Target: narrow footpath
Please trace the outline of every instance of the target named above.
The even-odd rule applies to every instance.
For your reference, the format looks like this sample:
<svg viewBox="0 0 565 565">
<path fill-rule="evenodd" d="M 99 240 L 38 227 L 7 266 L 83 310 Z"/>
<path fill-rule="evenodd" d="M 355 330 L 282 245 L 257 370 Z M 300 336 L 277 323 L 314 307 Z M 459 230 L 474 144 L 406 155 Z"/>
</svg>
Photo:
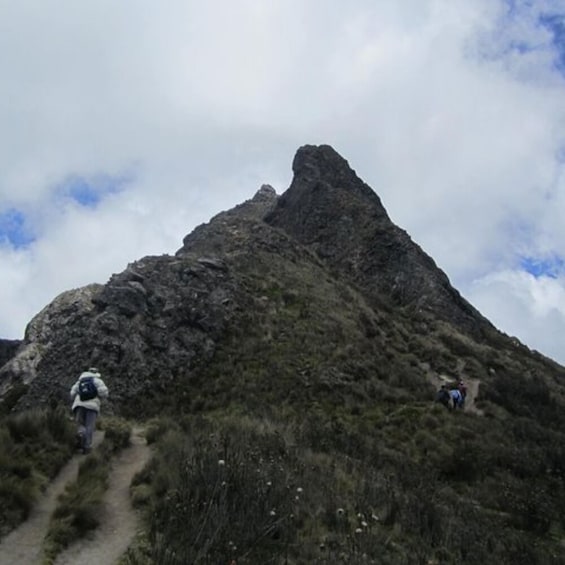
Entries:
<svg viewBox="0 0 565 565">
<path fill-rule="evenodd" d="M 139 526 L 138 517 L 130 502 L 129 487 L 133 476 L 145 466 L 150 456 L 150 451 L 143 436 L 143 428 L 133 428 L 130 445 L 112 460 L 109 482 L 109 487 L 104 496 L 104 513 L 100 527 L 95 530 L 90 537 L 76 542 L 60 555 L 55 562 L 56 565 L 114 565 L 129 546 Z M 42 565 L 41 547 L 49 524 L 50 516 L 56 507 L 58 496 L 63 493 L 66 485 L 76 479 L 82 456 L 77 454 L 63 468 L 40 499 L 27 521 L 7 535 L 0 543 L 0 565 Z M 103 440 L 103 432 L 96 432 L 94 438 L 94 447 Z"/>
<path fill-rule="evenodd" d="M 137 514 L 131 504 L 129 489 L 131 481 L 135 474 L 143 468 L 149 459 L 150 451 L 142 434 L 142 428 L 134 428 L 132 432 L 131 446 L 120 453 L 113 462 L 112 469 L 109 479 L 109 486 L 104 499 L 104 514 L 101 521 L 101 525 L 94 531 L 92 537 L 78 541 L 61 554 L 55 562 L 55 565 L 114 565 L 127 549 L 137 531 L 139 525 Z"/>
</svg>

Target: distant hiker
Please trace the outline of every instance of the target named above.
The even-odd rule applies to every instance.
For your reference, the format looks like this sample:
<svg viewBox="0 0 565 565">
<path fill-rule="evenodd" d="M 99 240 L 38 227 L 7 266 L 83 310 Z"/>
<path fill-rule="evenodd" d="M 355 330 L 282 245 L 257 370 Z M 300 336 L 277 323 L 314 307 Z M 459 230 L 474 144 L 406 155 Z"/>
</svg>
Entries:
<svg viewBox="0 0 565 565">
<path fill-rule="evenodd" d="M 459 380 L 458 385 L 457 387 L 461 394 L 462 398 L 461 407 L 463 408 L 465 404 L 467 393 L 467 387 L 463 381 L 464 380 Z"/>
<path fill-rule="evenodd" d="M 71 400 L 73 400 L 72 409 L 77 425 L 77 438 L 79 445 L 78 447 L 86 454 L 91 450 L 92 444 L 92 440 L 97 417 L 100 410 L 100 398 L 106 398 L 108 395 L 108 389 L 101 377 L 98 369 L 91 367 L 80 375 L 78 379 L 72 387 L 70 391 Z"/>
<path fill-rule="evenodd" d="M 440 403 L 446 407 L 447 408 L 449 408 L 450 396 L 449 392 L 445 384 L 442 384 L 436 395 L 436 401 Z"/>
<path fill-rule="evenodd" d="M 449 392 L 453 405 L 453 409 L 461 408 L 462 410 L 464 400 L 461 393 L 458 389 L 453 389 L 449 391 Z"/>
</svg>

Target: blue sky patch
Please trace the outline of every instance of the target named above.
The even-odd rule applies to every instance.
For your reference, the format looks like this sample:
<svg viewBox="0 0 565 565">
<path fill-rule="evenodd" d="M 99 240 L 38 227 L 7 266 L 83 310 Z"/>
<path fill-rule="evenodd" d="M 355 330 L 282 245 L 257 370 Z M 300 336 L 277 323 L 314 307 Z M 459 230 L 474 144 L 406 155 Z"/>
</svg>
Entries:
<svg viewBox="0 0 565 565">
<path fill-rule="evenodd" d="M 131 179 L 125 176 L 115 177 L 108 175 L 100 175 L 89 178 L 76 175 L 68 178 L 61 186 L 61 190 L 64 195 L 80 205 L 89 208 L 94 208 L 107 196 L 121 191 L 125 185 L 129 183 Z"/>
<path fill-rule="evenodd" d="M 101 194 L 94 187 L 90 185 L 83 179 L 77 179 L 72 182 L 68 188 L 68 195 L 79 204 L 88 207 L 95 207 L 101 199 Z"/>
<path fill-rule="evenodd" d="M 551 257 L 542 259 L 531 257 L 522 257 L 520 263 L 521 268 L 532 275 L 537 278 L 544 276 L 552 278 L 556 278 L 561 273 L 565 271 L 565 260 L 558 256 L 553 256 Z"/>
<path fill-rule="evenodd" d="M 12 208 L 0 213 L 0 244 L 8 244 L 17 249 L 25 247 L 35 241 L 35 238 L 28 228 L 25 214 L 19 210 Z"/>
<path fill-rule="evenodd" d="M 544 27 L 551 33 L 553 38 L 552 41 L 553 46 L 556 51 L 555 66 L 560 72 L 565 73 L 565 14 L 548 14 L 540 17 L 540 24 Z"/>
</svg>

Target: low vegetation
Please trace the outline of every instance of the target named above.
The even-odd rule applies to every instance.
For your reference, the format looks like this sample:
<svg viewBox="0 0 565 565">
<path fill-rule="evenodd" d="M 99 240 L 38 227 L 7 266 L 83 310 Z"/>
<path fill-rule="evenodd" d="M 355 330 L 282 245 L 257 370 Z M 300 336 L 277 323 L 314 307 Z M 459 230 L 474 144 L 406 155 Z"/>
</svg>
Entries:
<svg viewBox="0 0 565 565">
<path fill-rule="evenodd" d="M 490 341 L 474 341 L 425 313 L 396 312 L 394 317 L 383 314 L 382 307 L 373 309 L 351 288 L 335 284 L 323 273 L 301 268 L 300 262 L 282 267 L 257 253 L 246 267 L 247 276 L 241 281 L 256 300 L 245 307 L 205 367 L 172 384 L 165 393 L 148 396 L 147 415 L 168 414 L 174 419 L 160 418 L 147 435 L 157 446 L 154 460 L 135 480 L 132 499 L 146 511 L 146 532 L 123 561 L 129 565 L 228 564 L 444 564 L 556 564 L 565 561 L 564 477 L 565 465 L 565 413 L 560 395 L 563 370 L 500 335 L 494 348 Z M 474 412 L 450 412 L 433 402 L 437 375 L 462 376 L 481 382 Z"/>
<path fill-rule="evenodd" d="M 563 449 L 556 451 L 564 435 L 550 433 L 526 420 L 515 420 L 511 425 L 470 414 L 454 414 L 430 403 L 412 403 L 402 407 L 381 405 L 353 415 L 343 411 L 325 412 L 321 407 L 301 417 L 287 413 L 254 419 L 233 409 L 230 416 L 185 417 L 178 425 L 169 420 L 157 422 L 148 437 L 157 445 L 155 459 L 135 478 L 132 490 L 133 500 L 146 511 L 146 534 L 124 559 L 128 565 L 207 563 L 267 564 L 330 563 L 510 563 L 514 564 L 557 563 L 564 557 L 561 542 L 565 526 L 561 510 L 565 501 L 561 490 L 555 488 L 562 477 Z M 529 479 L 530 489 L 523 489 L 524 481 Z"/>
<path fill-rule="evenodd" d="M 147 379 L 143 394 L 121 407 L 123 415 L 153 417 L 147 428 L 147 438 L 154 446 L 154 460 L 134 479 L 131 496 L 144 515 L 144 530 L 122 561 L 124 565 L 218 565 L 277 565 L 326 564 L 433 565 L 466 564 L 551 565 L 565 562 L 565 411 L 563 369 L 502 335 L 473 339 L 425 312 L 414 313 L 382 304 L 370 305 L 354 287 L 336 282 L 326 270 L 301 262 L 300 255 L 289 265 L 259 251 L 232 258 L 243 274 L 237 281 L 245 299 L 221 339 L 210 343 L 205 362 L 178 368 L 179 374 Z M 98 452 L 85 459 L 77 484 L 69 489 L 56 513 L 45 547 L 49 556 L 96 526 L 108 471 L 108 452 Z M 452 379 L 461 376 L 481 385 L 472 411 L 449 411 L 434 402 L 437 382 L 445 375 Z"/>
<path fill-rule="evenodd" d="M 69 418 L 69 412 L 62 407 L 58 406 L 45 409 L 29 411 L 5 416 L 0 419 L 0 535 L 7 533 L 26 518 L 41 492 L 72 454 L 74 446 L 74 427 Z"/>
</svg>

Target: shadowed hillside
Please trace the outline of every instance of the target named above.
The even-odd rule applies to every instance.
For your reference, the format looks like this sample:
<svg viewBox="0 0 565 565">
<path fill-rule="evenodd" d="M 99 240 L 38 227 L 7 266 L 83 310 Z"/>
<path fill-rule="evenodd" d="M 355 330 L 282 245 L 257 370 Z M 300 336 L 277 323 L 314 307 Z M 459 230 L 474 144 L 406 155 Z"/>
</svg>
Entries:
<svg viewBox="0 0 565 565">
<path fill-rule="evenodd" d="M 267 184 L 250 200 L 196 228 L 174 255 L 141 258 L 103 285 L 92 285 L 62 294 L 31 321 L 15 354 L 11 351 L 0 371 L 4 412 L 65 401 L 69 386 L 86 365 L 99 366 L 111 391 L 110 411 L 128 417 L 152 419 L 155 459 L 137 479 L 134 491 L 138 504 L 147 511 L 147 533 L 129 555 L 129 563 L 315 563 L 560 563 L 565 558 L 563 521 L 565 453 L 563 367 L 501 333 L 458 293 L 428 255 L 391 221 L 379 198 L 330 146 L 304 146 L 293 159 L 294 180 L 281 197 Z M 462 378 L 473 387 L 465 410 L 449 411 L 433 402 L 437 386 Z"/>
</svg>

